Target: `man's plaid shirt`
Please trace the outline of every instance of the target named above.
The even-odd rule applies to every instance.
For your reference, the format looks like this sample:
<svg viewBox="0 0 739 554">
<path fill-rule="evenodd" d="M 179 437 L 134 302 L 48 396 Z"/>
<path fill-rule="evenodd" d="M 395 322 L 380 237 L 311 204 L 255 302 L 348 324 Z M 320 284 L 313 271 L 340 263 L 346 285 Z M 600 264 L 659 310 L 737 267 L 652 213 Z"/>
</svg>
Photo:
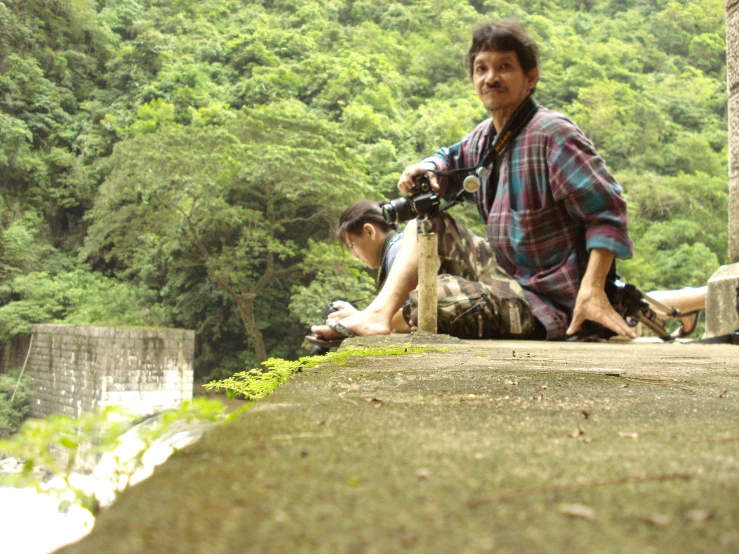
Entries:
<svg viewBox="0 0 739 554">
<path fill-rule="evenodd" d="M 578 127 L 562 114 L 540 107 L 532 119 L 515 139 L 502 160 L 498 187 L 490 211 L 485 197 L 491 193 L 486 178 L 475 198 L 486 222 L 488 239 L 502 268 L 522 285 L 534 315 L 546 328 L 548 340 L 563 339 L 571 318 L 580 282 L 587 265 L 589 250 L 601 247 L 624 259 L 632 257 L 633 245 L 627 233 L 627 210 L 621 187 L 607 169 L 604 162 Z M 457 144 L 440 150 L 428 160 L 441 171 L 476 166 L 481 162 L 490 133 L 496 133 L 491 119 L 487 119 Z M 440 179 L 442 194 L 449 200 L 461 187 L 463 175 L 459 178 Z"/>
</svg>

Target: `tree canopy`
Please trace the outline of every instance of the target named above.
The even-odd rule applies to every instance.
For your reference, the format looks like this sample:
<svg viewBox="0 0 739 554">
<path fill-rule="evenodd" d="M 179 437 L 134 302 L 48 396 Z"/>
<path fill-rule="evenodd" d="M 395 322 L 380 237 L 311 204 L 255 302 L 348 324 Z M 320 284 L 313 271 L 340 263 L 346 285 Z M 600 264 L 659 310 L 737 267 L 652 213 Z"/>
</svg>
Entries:
<svg viewBox="0 0 739 554">
<path fill-rule="evenodd" d="M 306 326 L 333 297 L 365 298 L 371 289 L 369 275 L 330 239 L 330 229 L 340 211 L 357 198 L 392 198 L 401 168 L 461 138 L 486 115 L 465 75 L 464 60 L 472 27 L 485 19 L 516 17 L 539 43 L 543 67 L 537 100 L 570 116 L 589 136 L 626 191 L 636 258 L 619 266 L 622 273 L 643 290 L 701 285 L 727 258 L 727 106 L 723 1 L 719 0 L 492 0 L 395 2 L 387 0 L 74 0 L 0 0 L 0 327 L 7 337 L 38 321 L 184 326 L 199 331 L 198 375 L 230 372 L 267 355 L 296 356 Z"/>
</svg>

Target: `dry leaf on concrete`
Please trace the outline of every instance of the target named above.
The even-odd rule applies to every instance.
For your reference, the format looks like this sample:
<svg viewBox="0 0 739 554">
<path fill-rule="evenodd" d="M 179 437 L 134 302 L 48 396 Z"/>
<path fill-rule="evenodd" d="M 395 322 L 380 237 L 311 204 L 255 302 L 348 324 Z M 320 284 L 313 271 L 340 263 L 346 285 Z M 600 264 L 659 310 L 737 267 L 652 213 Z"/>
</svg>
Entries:
<svg viewBox="0 0 739 554">
<path fill-rule="evenodd" d="M 431 476 L 431 472 L 429 469 L 425 468 L 420 468 L 416 473 L 417 478 L 420 480 L 428 480 Z"/>
<path fill-rule="evenodd" d="M 642 513 L 637 517 L 643 521 L 652 525 L 660 527 L 665 527 L 671 523 L 670 518 L 662 514 L 656 513 Z"/>
<path fill-rule="evenodd" d="M 581 504 L 560 504 L 559 509 L 559 513 L 572 517 L 584 519 L 592 522 L 595 518 L 595 512 L 593 508 L 589 506 Z"/>
<path fill-rule="evenodd" d="M 378 407 L 385 404 L 386 403 L 382 400 L 378 398 L 367 398 L 363 400 L 367 401 L 366 402 L 374 404 Z"/>
<path fill-rule="evenodd" d="M 576 438 L 585 433 L 585 431 L 582 427 L 582 426 L 578 425 L 573 431 L 568 434 L 572 438 Z"/>
<path fill-rule="evenodd" d="M 715 513 L 713 510 L 707 509 L 698 509 L 689 511 L 685 515 L 685 520 L 690 522 L 697 523 L 704 522 L 714 517 Z"/>
</svg>

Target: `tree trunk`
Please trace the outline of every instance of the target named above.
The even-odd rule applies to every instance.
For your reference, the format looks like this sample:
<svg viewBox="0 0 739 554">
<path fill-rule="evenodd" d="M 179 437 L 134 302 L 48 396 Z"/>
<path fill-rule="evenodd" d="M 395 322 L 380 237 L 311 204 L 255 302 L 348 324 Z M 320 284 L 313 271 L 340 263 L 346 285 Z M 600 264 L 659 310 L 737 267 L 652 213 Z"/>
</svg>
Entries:
<svg viewBox="0 0 739 554">
<path fill-rule="evenodd" d="M 254 316 L 253 303 L 252 299 L 242 297 L 237 300 L 238 309 L 247 334 L 252 344 L 258 362 L 261 363 L 267 360 L 267 355 L 262 334 L 258 327 Z"/>
<path fill-rule="evenodd" d="M 236 302 L 238 310 L 245 328 L 247 335 L 251 342 L 258 362 L 261 363 L 267 360 L 267 355 L 263 337 L 258 327 L 254 316 L 253 303 L 253 297 L 242 295 L 233 288 L 229 282 L 220 275 L 217 266 L 214 266 L 210 253 L 205 245 L 200 239 L 195 225 L 190 215 L 176 205 L 171 206 L 183 215 L 188 223 L 189 232 L 205 263 L 209 275 L 219 287 L 229 294 Z M 272 252 L 267 252 L 269 270 L 261 278 L 253 290 L 260 291 L 272 280 L 274 273 L 271 269 L 273 262 Z"/>
</svg>

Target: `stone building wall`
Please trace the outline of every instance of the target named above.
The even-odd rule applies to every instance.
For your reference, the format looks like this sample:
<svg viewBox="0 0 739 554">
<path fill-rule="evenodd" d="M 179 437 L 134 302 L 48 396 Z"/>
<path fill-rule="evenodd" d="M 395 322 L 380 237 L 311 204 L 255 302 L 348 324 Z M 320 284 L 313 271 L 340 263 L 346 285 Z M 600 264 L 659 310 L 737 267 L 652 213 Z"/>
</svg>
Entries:
<svg viewBox="0 0 739 554">
<path fill-rule="evenodd" d="M 727 69 L 727 80 L 729 99 L 729 177 L 730 181 L 729 190 L 729 255 L 732 262 L 739 262 L 739 0 L 725 0 L 726 10 Z"/>
<path fill-rule="evenodd" d="M 178 406 L 183 401 L 192 399 L 193 380 L 194 332 L 184 330 L 99 327 L 44 324 L 32 326 L 32 343 L 26 371 L 32 378 L 33 395 L 31 410 L 31 416 L 42 417 L 54 413 L 77 417 L 107 405 L 118 404 L 137 414 L 147 414 Z"/>
</svg>

